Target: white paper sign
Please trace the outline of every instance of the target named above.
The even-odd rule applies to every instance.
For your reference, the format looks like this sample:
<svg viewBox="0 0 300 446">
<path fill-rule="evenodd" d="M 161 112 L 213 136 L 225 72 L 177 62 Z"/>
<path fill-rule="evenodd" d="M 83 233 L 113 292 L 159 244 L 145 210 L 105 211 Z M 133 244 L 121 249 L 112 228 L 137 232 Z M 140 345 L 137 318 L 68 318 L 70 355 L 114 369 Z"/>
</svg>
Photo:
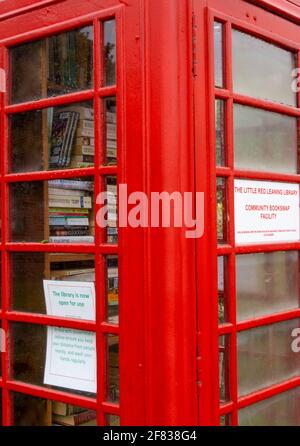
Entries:
<svg viewBox="0 0 300 446">
<path fill-rule="evenodd" d="M 77 330 L 54 327 L 47 327 L 47 346 L 44 379 L 44 383 L 70 389 L 96 393 L 96 338 L 94 333 Z M 47 314 L 55 316 L 91 320 L 95 321 L 95 290 L 94 283 L 90 282 L 76 282 L 52 281 L 44 280 L 44 286 Z"/>
<path fill-rule="evenodd" d="M 237 244 L 262 243 L 266 243 L 290 241 L 299 241 L 300 235 L 299 202 L 299 185 L 291 183 L 274 182 L 243 180 L 235 180 L 234 185 L 235 209 L 235 240 Z"/>
</svg>

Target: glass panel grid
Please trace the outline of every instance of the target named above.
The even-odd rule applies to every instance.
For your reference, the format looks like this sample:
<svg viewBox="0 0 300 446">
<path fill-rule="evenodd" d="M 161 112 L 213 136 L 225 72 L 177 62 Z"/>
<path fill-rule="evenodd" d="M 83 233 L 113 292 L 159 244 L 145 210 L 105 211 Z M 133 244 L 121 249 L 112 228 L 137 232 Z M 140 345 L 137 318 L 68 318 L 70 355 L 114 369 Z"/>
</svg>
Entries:
<svg viewBox="0 0 300 446">
<path fill-rule="evenodd" d="M 15 90 L 13 102 L 18 104 L 15 108 L 14 104 L 6 107 L 6 111 L 2 113 L 6 121 L 8 121 L 8 115 L 13 119 L 21 118 L 19 113 L 25 113 L 25 109 L 21 102 L 24 101 L 31 101 L 48 96 L 54 96 L 51 100 L 51 107 L 70 107 L 69 101 L 72 100 L 72 91 L 88 89 L 82 96 L 86 99 L 96 98 L 94 103 L 95 117 L 97 117 L 97 124 L 100 129 L 104 128 L 99 119 L 105 120 L 104 114 L 97 112 L 101 110 L 101 106 L 102 102 L 109 98 L 113 99 L 116 92 L 115 83 L 116 85 L 116 49 L 115 26 L 116 20 L 110 19 L 108 23 L 104 18 L 100 22 L 94 21 L 95 26 L 86 29 L 86 34 L 93 35 L 94 50 L 89 50 L 90 55 L 87 61 L 90 65 L 91 69 L 91 73 L 85 88 L 82 83 L 78 88 L 67 84 L 64 79 L 66 89 L 58 91 L 55 87 L 55 93 L 48 87 L 47 91 L 44 74 L 41 73 L 41 81 L 39 85 L 33 83 L 30 85 L 34 90 L 33 94 L 19 93 Z M 97 365 L 102 366 L 104 357 L 108 361 L 106 350 L 105 352 L 104 342 L 110 329 L 110 320 L 106 325 L 105 329 L 102 329 L 99 322 L 105 321 L 105 270 L 101 266 L 101 257 L 105 258 L 106 247 L 102 244 L 95 259 L 94 270 L 97 293 L 98 309 L 96 312 L 97 323 L 96 336 L 104 341 L 97 344 L 101 347 L 97 352 Z M 102 147 L 102 139 L 101 133 L 96 127 L 94 136 L 95 160 L 95 167 L 81 166 L 71 166 L 81 180 L 95 177 L 95 194 L 104 189 L 100 189 L 101 183 L 100 179 L 104 166 L 98 162 L 106 159 L 106 155 L 100 156 L 100 144 L 101 146 L 101 151 L 106 152 Z M 5 249 L 2 256 L 4 264 L 1 271 L 4 271 L 7 285 L 4 289 L 4 294 L 1 318 L 3 328 L 7 330 L 9 327 L 10 315 L 10 308 L 11 304 L 16 304 L 16 300 L 11 300 L 9 281 L 11 275 L 11 271 L 10 257 L 7 251 L 7 242 L 9 242 L 9 229 L 5 224 L 3 234 L 3 238 Z M 31 184 L 30 181 L 42 180 L 46 179 L 41 170 L 48 166 L 46 165 L 44 156 L 38 159 L 30 158 L 25 159 L 23 166 L 19 166 L 11 171 L 20 173 L 19 177 L 24 184 Z M 95 408 L 97 399 L 97 415 L 98 423 L 103 424 L 111 424 L 115 425 L 120 423 L 119 419 L 117 415 L 110 415 L 109 401 L 105 403 L 105 408 L 102 409 L 102 403 L 105 402 L 105 383 L 100 382 L 97 377 L 98 385 L 98 390 L 95 401 Z M 14 323 L 20 326 L 25 324 L 30 328 L 37 328 L 46 329 L 48 318 L 46 315 L 42 319 L 39 315 L 39 326 L 35 325 L 37 321 L 33 313 L 34 307 L 26 306 L 28 302 L 22 301 L 23 297 L 18 307 L 18 311 L 29 311 L 28 316 L 19 313 L 18 322 Z M 94 244 L 89 248 L 78 244 L 75 250 L 71 243 L 63 246 L 61 254 L 64 258 L 56 259 L 60 261 L 67 262 L 65 265 L 68 270 L 69 267 L 68 262 L 73 255 L 82 257 L 87 257 L 91 258 L 95 253 Z M 2 168 L 1 173 L 1 181 L 3 186 L 1 189 L 4 193 L 3 199 L 7 201 L 8 197 L 9 183 L 13 187 L 18 185 L 17 180 L 12 179 L 9 181 L 3 177 L 9 172 L 6 172 L 6 165 L 13 165 L 8 163 L 4 165 L 2 156 L 1 164 Z M 106 73 L 107 80 L 106 85 L 101 85 L 101 77 L 96 72 L 92 74 L 93 67 L 102 67 L 102 72 L 105 68 L 105 65 L 100 62 L 101 55 L 106 51 L 110 60 L 110 67 L 106 66 Z M 13 395 L 11 392 L 4 413 L 4 424 L 22 424 L 22 421 L 17 421 L 13 419 Z M 31 245 L 32 254 L 43 256 L 43 261 L 50 255 L 58 255 L 56 248 L 46 247 L 46 245 L 40 245 L 36 252 L 31 240 L 27 240 Z M 106 46 L 113 38 L 112 47 L 107 52 L 107 48 L 101 52 L 98 51 L 102 44 L 103 29 L 110 28 L 110 34 L 106 41 Z M 111 153 L 114 152 L 114 164 L 116 165 L 116 143 L 117 135 L 112 126 L 109 128 L 110 134 L 108 139 L 110 139 Z M 50 99 L 42 99 L 39 103 L 42 108 L 41 113 L 42 118 L 39 124 L 39 130 L 47 133 L 47 128 L 44 124 L 43 116 Z M 18 241 L 15 246 L 16 252 L 12 255 L 17 256 L 24 256 L 24 261 L 30 258 L 30 253 L 26 248 L 23 252 L 23 245 Z M 116 107 L 112 110 L 107 110 L 110 115 L 105 117 L 107 122 L 116 126 Z M 35 43 L 38 53 L 37 58 L 44 57 L 44 45 L 40 42 Z M 10 363 L 12 367 L 17 367 L 17 364 L 9 358 L 11 352 L 7 352 L 5 355 L 4 365 Z M 95 227 L 96 237 L 97 240 L 104 240 L 104 230 Z M 36 106 L 34 102 L 26 104 L 26 113 L 32 113 L 36 110 Z M 52 274 L 58 270 L 51 270 L 43 265 L 40 276 L 42 277 L 49 273 Z M 81 38 L 77 38 L 76 32 L 72 32 L 71 40 L 73 39 L 73 44 L 79 43 L 84 44 Z M 111 333 L 118 333 L 118 321 L 114 319 L 114 325 L 111 326 Z M 8 207 L 2 207 L 4 220 L 8 222 Z M 2 381 L 2 387 L 6 388 L 6 382 L 8 377 L 6 368 Z M 7 150 L 6 136 L 1 131 L 1 138 L 4 148 Z M 110 254 L 117 254 L 117 245 L 110 246 Z M 70 402 L 77 398 L 75 390 L 71 390 L 70 397 Z M 42 421 L 37 423 L 33 421 L 24 424 L 29 425 L 46 425 Z M 104 92 L 100 89 L 107 85 L 110 85 L 109 93 Z M 50 172 L 46 180 L 61 178 L 58 174 L 53 178 Z M 118 408 L 115 404 L 111 409 L 113 414 L 118 413 Z M 74 327 L 80 327 L 81 322 L 78 320 L 74 320 Z M 117 167 L 111 166 L 111 173 L 116 175 Z M 42 308 L 37 300 L 37 312 L 40 313 Z M 57 40 L 65 41 L 67 32 Z M 16 272 L 20 271 L 21 263 L 19 258 Z M 46 51 L 54 51 L 53 47 L 47 48 L 49 38 L 46 45 Z M 55 74 L 53 78 L 58 85 L 59 78 Z M 45 399 L 45 403 L 41 402 L 42 407 L 49 407 Z M 33 126 L 35 134 L 38 135 L 38 128 Z M 11 415 L 8 417 L 8 405 L 11 410 Z M 69 179 L 73 179 L 69 174 L 63 177 Z M 71 93 L 68 97 L 64 98 L 64 93 Z M 55 97 L 61 95 L 57 103 Z M 68 324 L 68 329 L 72 329 L 72 324 Z M 78 76 L 84 74 L 78 70 Z M 54 168 L 60 171 L 60 165 Z M 18 58 L 14 56 L 14 64 Z M 2 421 L 2 405 L 1 407 L 1 423 Z M 110 109 L 113 104 L 111 99 L 110 104 Z M 93 281 L 91 276 L 86 278 Z M 38 67 L 42 69 L 40 61 Z M 80 402 L 84 404 L 84 397 Z M 93 416 L 93 423 L 95 423 L 95 416 Z M 49 77 L 48 82 L 52 74 L 48 73 Z M 117 278 L 114 283 L 117 287 Z M 60 326 L 65 326 L 64 321 Z M 26 387 L 26 383 L 23 383 L 22 386 Z M 81 274 L 84 271 L 76 271 Z M 113 82 L 108 80 L 113 78 Z M 35 169 L 36 173 L 31 173 Z M 30 275 L 34 275 L 33 270 Z M 34 168 L 31 167 L 34 162 Z M 67 56 L 62 54 L 61 57 Z M 96 91 L 98 95 L 94 95 Z M 57 389 L 61 391 L 61 387 Z M 109 122 L 109 119 L 114 121 Z M 44 251 L 42 246 L 45 246 Z M 97 376 L 102 376 L 101 373 Z"/>
<path fill-rule="evenodd" d="M 297 129 L 298 125 L 297 120 L 297 110 L 291 111 L 285 115 L 280 105 L 285 103 L 296 107 L 296 95 L 287 92 L 287 88 L 282 92 L 287 95 L 284 97 L 269 97 L 265 96 L 261 97 L 258 112 L 263 113 L 269 113 L 268 117 L 274 115 L 281 117 L 286 123 L 291 124 L 289 134 L 283 141 L 291 141 L 291 157 L 286 157 L 283 162 L 270 167 L 270 160 L 266 159 L 265 166 L 261 169 L 246 162 L 243 165 L 238 162 L 239 158 L 234 156 L 234 109 L 238 115 L 239 109 L 253 107 L 253 111 L 259 102 L 249 97 L 243 102 L 236 93 L 242 93 L 251 96 L 251 92 L 234 91 L 231 86 L 233 85 L 233 81 L 231 61 L 231 48 L 227 48 L 227 44 L 232 42 L 232 34 L 234 24 L 227 20 L 224 24 L 224 40 L 226 43 L 223 63 L 226 74 L 226 82 L 227 90 L 221 94 L 216 88 L 214 98 L 212 98 L 220 104 L 222 101 L 226 103 L 224 125 L 223 130 L 220 125 L 221 120 L 220 109 L 216 111 L 215 121 L 216 125 L 216 146 L 217 152 L 216 163 L 217 161 L 216 170 L 218 181 L 226 174 L 226 181 L 228 189 L 228 206 L 226 214 L 229 220 L 228 235 L 228 241 L 225 248 L 220 243 L 217 250 L 219 257 L 224 255 L 224 251 L 228 257 L 228 274 L 230 286 L 229 285 L 228 296 L 230 319 L 230 324 L 222 326 L 224 322 L 223 313 L 221 319 L 219 319 L 219 334 L 227 337 L 231 336 L 230 349 L 230 381 L 231 401 L 225 404 L 223 409 L 230 405 L 230 415 L 228 419 L 225 416 L 220 419 L 220 425 L 238 425 L 239 421 L 242 423 L 242 413 L 246 413 L 247 407 L 238 413 L 238 404 L 239 400 L 238 391 L 238 384 L 237 367 L 238 363 L 237 348 L 237 336 L 241 329 L 243 322 L 238 322 L 236 310 L 240 311 L 236 306 L 236 281 L 238 272 L 236 269 L 236 263 L 241 256 L 237 257 L 239 253 L 235 244 L 234 233 L 234 196 L 233 187 L 235 178 L 239 178 L 239 174 L 235 169 L 255 170 L 251 176 L 254 179 L 265 179 L 259 175 L 259 170 L 268 171 L 267 180 L 273 179 L 272 172 L 274 176 L 274 180 L 283 181 L 288 181 L 281 173 L 290 173 L 294 175 L 298 173 L 298 147 L 299 143 Z M 296 297 L 294 305 L 285 307 L 281 306 L 277 307 L 278 312 L 275 317 L 279 324 L 287 318 L 286 313 L 293 307 L 296 312 L 299 305 L 298 297 Z M 270 310 L 260 315 L 260 320 L 253 322 L 253 327 L 259 326 L 263 329 L 265 325 L 264 318 L 267 318 L 273 310 Z M 222 155 L 224 158 L 224 152 L 220 151 L 222 147 L 221 130 L 223 131 L 223 135 L 226 128 L 225 138 L 225 160 L 228 167 L 224 169 L 223 165 Z M 298 286 L 299 276 L 299 268 L 295 267 L 295 274 L 296 286 Z M 300 377 L 299 361 L 298 368 L 294 370 L 295 376 Z M 247 247 L 242 247 L 243 254 L 247 254 Z M 290 245 L 286 243 L 284 249 L 291 249 Z M 220 280 L 220 274 L 217 279 L 219 283 L 218 290 L 219 296 Z M 251 391 L 260 391 L 259 385 Z M 286 251 L 286 256 L 293 255 L 292 252 Z M 294 59 L 288 66 L 294 67 Z M 300 182 L 300 180 L 294 176 L 294 182 Z M 291 49 L 292 60 L 295 54 Z M 275 103 L 267 102 L 270 98 Z M 252 152 L 249 156 L 253 162 Z M 223 264 L 218 268 L 223 270 Z M 279 392 L 278 399 L 283 394 Z M 250 411 L 250 415 L 257 412 Z M 241 153 L 244 148 L 241 144 Z M 248 285 L 251 287 L 251 278 Z M 216 16 L 215 23 L 219 20 Z M 285 163 L 290 163 L 287 168 Z M 297 251 L 294 252 L 298 259 Z M 267 100 L 263 105 L 263 99 Z M 252 255 L 250 249 L 248 254 Z M 289 374 L 287 373 L 287 378 L 282 379 L 288 379 Z M 258 245 L 257 250 L 261 251 Z M 255 317 L 252 314 L 249 318 Z M 248 425 L 248 418 L 245 423 Z M 219 69 L 215 65 L 215 70 Z M 299 102 L 299 92 L 298 94 L 298 104 Z M 277 100 L 279 105 L 275 105 Z M 263 387 L 260 392 L 264 392 Z M 298 311 L 295 315 L 299 315 Z"/>
</svg>

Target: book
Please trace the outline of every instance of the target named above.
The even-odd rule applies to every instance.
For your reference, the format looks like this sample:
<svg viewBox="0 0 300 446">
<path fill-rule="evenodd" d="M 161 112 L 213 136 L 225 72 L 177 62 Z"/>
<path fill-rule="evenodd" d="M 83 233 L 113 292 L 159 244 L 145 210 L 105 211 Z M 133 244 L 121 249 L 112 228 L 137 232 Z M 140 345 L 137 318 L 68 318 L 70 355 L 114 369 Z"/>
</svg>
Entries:
<svg viewBox="0 0 300 446">
<path fill-rule="evenodd" d="M 54 114 L 52 124 L 51 138 L 49 156 L 49 164 L 51 168 L 60 167 L 64 167 L 67 161 L 67 157 L 73 142 L 76 127 L 76 123 L 78 120 L 78 114 L 73 112 L 61 112 Z"/>
<path fill-rule="evenodd" d="M 51 187 L 66 189 L 76 189 L 80 190 L 93 191 L 94 187 L 94 183 L 92 181 L 88 181 L 61 179 L 58 179 L 54 180 L 49 180 L 48 182 L 48 186 Z"/>
<path fill-rule="evenodd" d="M 94 243 L 94 236 L 50 236 L 49 238 L 49 242 L 52 243 L 67 243 L 65 244 L 72 243 Z"/>
<path fill-rule="evenodd" d="M 57 279 L 75 276 L 78 276 L 82 274 L 94 274 L 95 276 L 95 269 L 93 268 L 84 268 L 80 269 L 66 269 L 54 271 L 51 271 L 51 275 L 56 277 Z"/>
<path fill-rule="evenodd" d="M 76 146 L 73 149 L 73 156 L 72 161 L 76 155 L 87 155 L 94 156 L 95 152 L 95 150 L 94 146 L 88 145 L 82 145 L 84 144 Z"/>
<path fill-rule="evenodd" d="M 92 202 L 91 197 L 82 196 L 78 197 L 61 196 L 57 195 L 53 195 L 49 197 L 49 207 L 62 207 L 67 208 L 65 207 L 75 208 L 73 207 L 91 209 L 92 207 Z"/>
<path fill-rule="evenodd" d="M 48 190 L 48 195 L 51 196 L 70 196 L 74 197 L 83 196 L 90 196 L 88 191 L 82 191 L 75 189 L 65 189 L 49 187 Z"/>
<path fill-rule="evenodd" d="M 79 226 L 88 227 L 89 225 L 89 218 L 87 217 L 66 217 L 62 216 L 58 217 L 54 217 L 50 216 L 49 219 L 49 226 Z"/>
<path fill-rule="evenodd" d="M 93 107 L 88 107 L 75 104 L 74 105 L 70 105 L 67 107 L 61 109 L 62 112 L 66 111 L 70 111 L 78 113 L 80 121 L 81 120 L 88 120 L 93 121 L 94 119 L 94 111 Z"/>
<path fill-rule="evenodd" d="M 52 413 L 56 415 L 67 416 L 75 414 L 84 412 L 86 410 L 84 409 L 74 405 L 61 402 L 53 401 L 52 404 Z"/>
<path fill-rule="evenodd" d="M 53 422 L 62 425 L 69 426 L 73 426 L 86 425 L 91 422 L 96 422 L 96 412 L 92 410 L 87 410 L 85 411 L 80 413 L 69 415 L 65 415 L 53 414 Z"/>
<path fill-rule="evenodd" d="M 75 228 L 77 229 L 72 228 L 68 229 L 64 228 L 51 228 L 50 236 L 85 236 L 89 235 L 88 228 Z"/>
</svg>

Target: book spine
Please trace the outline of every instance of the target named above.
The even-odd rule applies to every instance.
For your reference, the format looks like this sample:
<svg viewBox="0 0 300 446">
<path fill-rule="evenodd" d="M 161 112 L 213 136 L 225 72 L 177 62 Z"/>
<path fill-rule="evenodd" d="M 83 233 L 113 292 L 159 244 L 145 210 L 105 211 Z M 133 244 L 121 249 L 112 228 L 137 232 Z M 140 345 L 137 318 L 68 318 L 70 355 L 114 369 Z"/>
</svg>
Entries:
<svg viewBox="0 0 300 446">
<path fill-rule="evenodd" d="M 76 207 L 81 208 L 91 209 L 92 208 L 92 204 L 91 197 L 87 197 L 83 196 L 79 197 L 74 197 L 76 198 L 65 196 L 66 197 L 58 196 L 50 196 L 49 199 L 49 207 L 61 207 L 68 208 L 68 207 L 72 208 Z"/>
<path fill-rule="evenodd" d="M 49 237 L 49 242 L 52 243 L 94 243 L 94 237 L 92 236 L 61 236 L 53 236 Z"/>
<path fill-rule="evenodd" d="M 88 227 L 89 225 L 89 219 L 85 217 L 79 217 L 75 218 L 71 217 L 51 217 L 50 215 L 49 220 L 49 226 L 73 226 Z"/>
<path fill-rule="evenodd" d="M 56 188 L 67 189 L 75 189 L 80 190 L 93 191 L 93 182 L 89 181 L 68 180 L 59 179 L 57 180 L 50 180 L 48 181 L 48 185 Z"/>
</svg>

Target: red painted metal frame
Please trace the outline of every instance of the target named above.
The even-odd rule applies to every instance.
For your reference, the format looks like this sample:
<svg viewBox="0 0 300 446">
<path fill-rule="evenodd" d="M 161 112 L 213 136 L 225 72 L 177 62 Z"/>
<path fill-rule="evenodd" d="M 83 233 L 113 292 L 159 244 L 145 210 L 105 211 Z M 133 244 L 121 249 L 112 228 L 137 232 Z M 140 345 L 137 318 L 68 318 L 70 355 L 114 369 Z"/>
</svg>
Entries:
<svg viewBox="0 0 300 446">
<path fill-rule="evenodd" d="M 200 367 L 200 424 L 220 424 L 220 416 L 230 414 L 232 425 L 238 425 L 238 410 L 292 388 L 299 386 L 300 377 L 283 382 L 240 398 L 238 396 L 237 365 L 237 334 L 241 331 L 286 320 L 297 319 L 300 315 L 300 309 L 283 312 L 247 321 L 238 322 L 236 318 L 236 278 L 235 263 L 236 255 L 257 252 L 269 252 L 283 250 L 299 250 L 300 243 L 257 244 L 250 246 L 235 245 L 234 226 L 234 178 L 247 178 L 300 183 L 300 175 L 287 175 L 234 169 L 233 110 L 234 103 L 243 104 L 296 117 L 300 116 L 300 109 L 289 107 L 236 94 L 233 90 L 232 74 L 231 33 L 232 27 L 239 29 L 293 51 L 299 56 L 300 44 L 300 31 L 295 25 L 258 8 L 240 1 L 230 0 L 225 3 L 219 0 L 194 1 L 197 18 L 197 25 L 200 30 L 206 29 L 206 36 L 199 31 L 197 56 L 206 54 L 203 58 L 207 63 L 207 71 L 203 63 L 201 74 L 195 81 L 196 154 L 197 166 L 206 166 L 196 169 L 196 189 L 206 191 L 208 215 L 206 219 L 206 234 L 198 243 L 198 277 L 209 277 L 208 281 L 198 284 L 199 315 L 199 341 L 201 354 Z M 216 181 L 218 177 L 227 179 L 227 188 L 229 224 L 228 244 L 217 246 L 216 233 Z M 218 337 L 225 335 L 230 335 L 230 401 L 219 406 L 219 378 L 216 372 L 219 368 L 218 349 Z M 218 327 L 217 256 L 227 256 L 228 262 L 227 272 L 229 283 L 229 309 L 228 322 Z M 222 99 L 226 102 L 226 116 L 225 121 L 226 131 L 227 167 L 216 167 L 215 142 L 215 98 Z M 214 20 L 224 23 L 224 41 L 225 85 L 224 89 L 214 88 L 214 45 L 213 26 Z M 210 262 L 206 260 L 209 251 Z"/>
<path fill-rule="evenodd" d="M 111 1 L 109 7 L 101 11 L 97 10 L 89 17 L 77 17 L 73 20 L 61 21 L 54 26 L 27 33 L 23 37 L 19 36 L 1 40 L 1 66 L 7 72 L 7 85 L 9 81 L 9 66 L 8 55 L 9 47 L 22 42 L 44 37 L 52 33 L 92 24 L 94 31 L 94 90 L 12 106 L 8 104 L 8 94 L 1 94 L 1 176 L 2 240 L 1 244 L 2 266 L 2 309 L 0 315 L 3 329 L 8 333 L 12 322 L 17 322 L 64 327 L 96 332 L 97 362 L 97 392 L 96 399 L 71 394 L 12 380 L 9 373 L 11 369 L 10 336 L 6 338 L 6 351 L 2 356 L 2 378 L 0 383 L 3 396 L 3 425 L 13 424 L 12 413 L 11 391 L 20 392 L 44 398 L 53 399 L 97 410 L 98 425 L 106 425 L 106 414 L 120 414 L 120 405 L 107 402 L 106 381 L 106 334 L 120 335 L 119 327 L 105 322 L 105 255 L 118 254 L 118 246 L 105 244 L 104 231 L 95 224 L 95 245 L 67 245 L 28 243 L 10 243 L 9 238 L 9 184 L 19 181 L 40 181 L 52 178 L 65 178 L 90 176 L 94 177 L 95 187 L 95 197 L 104 187 L 104 178 L 109 175 L 116 175 L 122 180 L 120 164 L 116 167 L 103 165 L 102 116 L 102 98 L 116 96 L 118 107 L 118 151 L 122 152 L 122 109 L 123 105 L 122 71 L 120 67 L 123 63 L 123 7 L 119 5 L 111 8 Z M 92 99 L 94 103 L 95 120 L 98 124 L 95 128 L 95 167 L 86 169 L 74 169 L 66 171 L 40 172 L 21 174 L 9 174 L 7 169 L 8 135 L 8 114 L 16 113 Z M 96 322 L 69 319 L 12 311 L 10 299 L 10 281 L 9 256 L 11 252 L 36 252 L 95 253 L 96 284 Z M 102 71 L 102 22 L 115 17 L 117 30 L 117 87 L 103 87 Z"/>
</svg>

